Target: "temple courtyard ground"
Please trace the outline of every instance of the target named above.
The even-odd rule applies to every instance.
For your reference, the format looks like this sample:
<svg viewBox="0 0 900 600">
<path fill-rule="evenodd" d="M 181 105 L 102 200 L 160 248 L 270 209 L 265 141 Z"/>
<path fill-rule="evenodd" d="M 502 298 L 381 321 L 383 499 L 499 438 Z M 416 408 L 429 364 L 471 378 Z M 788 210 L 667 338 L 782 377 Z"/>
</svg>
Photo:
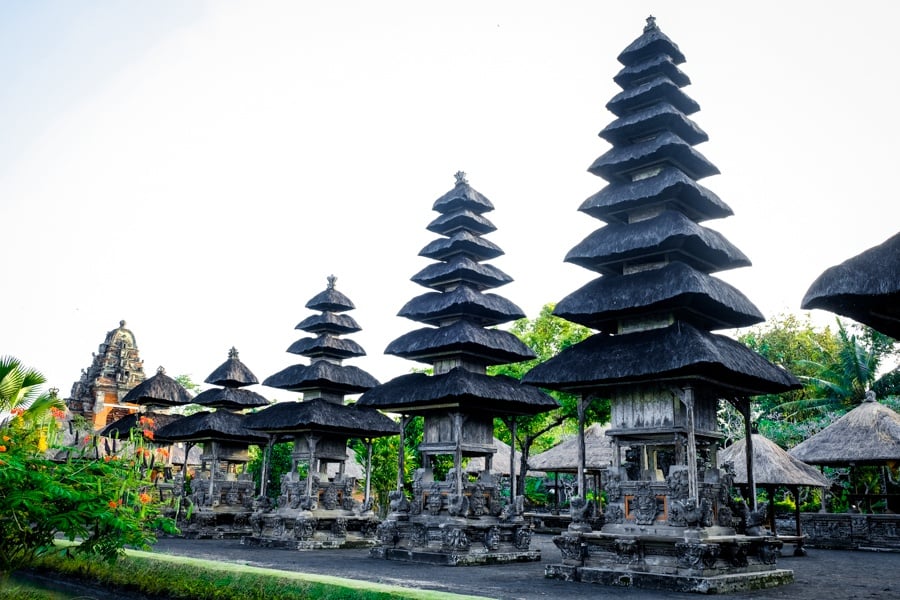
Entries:
<svg viewBox="0 0 900 600">
<path fill-rule="evenodd" d="M 648 600 L 662 598 L 697 598 L 699 594 L 673 593 L 544 579 L 544 565 L 559 562 L 561 555 L 553 544 L 551 535 L 534 535 L 533 544 L 541 550 L 542 561 L 502 565 L 467 567 L 431 566 L 370 558 L 367 550 L 337 550 L 299 551 L 245 547 L 237 540 L 188 540 L 172 538 L 161 539 L 154 547 L 155 552 L 289 571 L 295 571 L 497 599 L 588 598 L 621 598 L 631 600 Z M 728 598 L 781 598 L 794 600 L 851 599 L 900 599 L 900 553 L 886 552 L 809 549 L 806 557 L 793 557 L 793 546 L 787 545 L 777 567 L 794 571 L 794 583 L 771 589 L 727 594 Z"/>
</svg>

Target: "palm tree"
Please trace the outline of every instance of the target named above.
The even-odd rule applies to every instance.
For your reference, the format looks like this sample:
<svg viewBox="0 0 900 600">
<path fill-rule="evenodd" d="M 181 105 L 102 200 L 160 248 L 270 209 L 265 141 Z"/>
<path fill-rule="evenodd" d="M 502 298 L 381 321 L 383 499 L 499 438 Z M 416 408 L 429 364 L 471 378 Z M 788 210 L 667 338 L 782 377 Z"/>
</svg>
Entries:
<svg viewBox="0 0 900 600">
<path fill-rule="evenodd" d="M 44 416 L 52 408 L 63 409 L 65 404 L 53 394 L 43 392 L 41 386 L 46 383 L 46 379 L 42 373 L 34 369 L 24 366 L 17 358 L 10 356 L 2 356 L 0 360 L 0 426 L 6 423 L 13 414 L 21 414 L 26 418 L 35 418 Z"/>
</svg>

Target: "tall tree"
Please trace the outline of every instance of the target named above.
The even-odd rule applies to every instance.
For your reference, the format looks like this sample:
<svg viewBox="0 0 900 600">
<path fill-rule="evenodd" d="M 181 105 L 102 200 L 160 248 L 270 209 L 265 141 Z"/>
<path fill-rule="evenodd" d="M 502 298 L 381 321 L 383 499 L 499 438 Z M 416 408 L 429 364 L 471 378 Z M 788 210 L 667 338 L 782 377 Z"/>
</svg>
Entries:
<svg viewBox="0 0 900 600">
<path fill-rule="evenodd" d="M 534 319 L 521 319 L 514 322 L 509 331 L 515 335 L 534 351 L 536 358 L 529 361 L 497 366 L 489 368 L 489 374 L 501 374 L 518 379 L 536 365 L 556 355 L 560 352 L 590 336 L 593 332 L 588 328 L 571 322 L 553 315 L 554 303 L 544 304 L 538 317 Z M 517 490 L 524 490 L 528 458 L 536 451 L 541 451 L 550 447 L 559 440 L 559 434 L 566 424 L 573 423 L 577 416 L 577 396 L 555 391 L 547 391 L 561 404 L 558 409 L 537 415 L 515 417 L 516 437 L 511 439 L 511 420 L 499 420 L 504 426 L 496 429 L 501 440 L 514 446 L 519 454 Z M 586 422 L 604 422 L 609 419 L 609 400 L 595 400 L 590 404 Z"/>
</svg>

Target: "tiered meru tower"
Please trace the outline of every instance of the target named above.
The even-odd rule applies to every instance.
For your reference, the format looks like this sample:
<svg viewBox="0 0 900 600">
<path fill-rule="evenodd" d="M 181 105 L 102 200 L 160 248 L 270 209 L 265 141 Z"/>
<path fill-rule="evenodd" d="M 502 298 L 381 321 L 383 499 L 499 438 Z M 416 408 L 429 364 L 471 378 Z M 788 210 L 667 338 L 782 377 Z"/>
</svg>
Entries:
<svg viewBox="0 0 900 600">
<path fill-rule="evenodd" d="M 688 116 L 700 109 L 682 90 L 690 81 L 678 67 L 686 59 L 650 16 L 642 34 L 617 57 L 624 66 L 614 79 L 623 89 L 606 106 L 617 118 L 599 134 L 613 146 L 590 166 L 589 171 L 607 181 L 606 187 L 583 203 L 579 210 L 606 223 L 570 250 L 565 260 L 597 272 L 600 276 L 558 303 L 554 314 L 598 331 L 594 335 L 531 370 L 522 380 L 538 386 L 580 394 L 582 410 L 593 397 L 611 399 L 611 430 L 617 448 L 629 447 L 629 465 L 620 461 L 605 484 L 608 502 L 601 532 L 572 529 L 555 540 L 563 555 L 562 564 L 548 566 L 546 575 L 569 579 L 693 591 L 721 591 L 791 582 L 793 572 L 775 569 L 779 543 L 764 534 L 744 536 L 740 506 L 731 505 L 730 474 L 717 468 L 716 449 L 721 438 L 715 417 L 720 400 L 733 402 L 747 417 L 750 396 L 783 392 L 800 386 L 795 378 L 734 340 L 710 331 L 748 326 L 765 320 L 743 293 L 709 274 L 751 264 L 725 237 L 699 223 L 731 215 L 730 208 L 697 181 L 719 171 L 693 147 L 708 137 Z"/>
<path fill-rule="evenodd" d="M 416 472 L 409 498 L 404 491 L 404 482 L 398 476 L 398 489 L 392 493 L 391 512 L 379 528 L 379 545 L 372 549 L 372 555 L 380 558 L 451 565 L 465 565 L 540 559 L 540 552 L 530 548 L 531 529 L 522 516 L 521 498 L 503 501 L 499 482 L 491 472 L 494 418 L 504 418 L 513 424 L 515 415 L 536 414 L 558 406 L 549 395 L 507 377 L 486 375 L 487 366 L 523 361 L 534 357 L 533 352 L 512 334 L 494 327 L 524 316 L 521 309 L 504 298 L 484 291 L 506 284 L 512 279 L 497 268 L 481 263 L 504 254 L 498 247 L 481 236 L 496 229 L 483 214 L 494 209 L 490 201 L 468 184 L 463 173 L 456 173 L 456 187 L 435 201 L 433 209 L 441 215 L 429 224 L 427 229 L 442 236 L 422 249 L 419 255 L 437 261 L 416 274 L 411 280 L 433 290 L 410 300 L 398 314 L 428 326 L 405 334 L 388 345 L 386 353 L 432 365 L 433 374 L 415 373 L 399 377 L 363 393 L 357 404 L 402 414 L 402 428 L 413 417 L 423 418 L 423 441 L 418 447 L 424 466 Z M 449 455 L 454 465 L 443 480 L 434 476 L 432 458 Z M 483 456 L 485 468 L 476 478 L 465 474 L 465 459 Z M 401 453 L 400 475 L 404 471 Z"/>
<path fill-rule="evenodd" d="M 273 441 L 293 441 L 292 469 L 281 478 L 277 507 L 273 510 L 263 508 L 251 517 L 252 535 L 244 538 L 242 542 L 253 545 L 289 546 L 297 549 L 344 548 L 373 546 L 378 519 L 372 510 L 370 495 L 370 465 L 366 466 L 365 494 L 361 502 L 353 496 L 358 493 L 356 479 L 345 472 L 345 464 L 348 459 L 347 441 L 352 438 L 364 440 L 371 456 L 371 439 L 397 434 L 399 429 L 393 420 L 373 409 L 345 403 L 345 396 L 360 393 L 378 384 L 376 379 L 360 368 L 343 364 L 343 360 L 365 355 L 363 348 L 355 342 L 340 336 L 362 330 L 355 319 L 345 313 L 355 308 L 353 302 L 335 288 L 336 277 L 329 276 L 327 288 L 308 301 L 305 307 L 320 312 L 301 321 L 295 328 L 315 335 L 301 338 L 288 347 L 288 352 L 308 357 L 311 363 L 292 365 L 264 380 L 263 385 L 302 393 L 303 401 L 279 402 L 247 417 L 244 423 L 248 428 L 268 433 Z M 300 476 L 304 466 L 307 476 Z"/>
</svg>

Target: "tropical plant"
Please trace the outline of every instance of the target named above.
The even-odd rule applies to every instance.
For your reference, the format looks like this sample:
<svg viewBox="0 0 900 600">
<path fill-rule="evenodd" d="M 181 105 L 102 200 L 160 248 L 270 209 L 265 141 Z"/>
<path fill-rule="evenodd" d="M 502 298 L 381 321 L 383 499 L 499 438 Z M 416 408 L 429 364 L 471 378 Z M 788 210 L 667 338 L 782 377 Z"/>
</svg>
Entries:
<svg viewBox="0 0 900 600">
<path fill-rule="evenodd" d="M 371 468 L 369 473 L 371 490 L 376 512 L 382 518 L 386 516 L 389 508 L 389 493 L 397 488 L 397 477 L 399 465 L 400 437 L 396 435 L 376 438 L 372 440 L 372 449 Z M 405 443 L 403 448 L 404 454 L 404 481 L 408 481 L 410 475 L 417 465 L 415 452 L 409 443 Z M 357 461 L 360 465 L 367 465 L 367 447 L 362 441 L 354 439 L 350 441 L 350 446 L 354 450 Z"/>
<path fill-rule="evenodd" d="M 64 460 L 56 461 L 47 458 L 62 450 L 57 443 L 60 431 L 59 421 L 66 417 L 63 403 L 52 393 L 44 393 L 40 388 L 45 382 L 43 375 L 14 358 L 4 357 L 0 362 L 0 408 L 7 416 L 0 425 L 0 540 L 0 576 L 29 564 L 37 557 L 54 551 L 54 538 L 61 536 L 78 543 L 71 551 L 113 560 L 122 554 L 126 546 L 149 547 L 160 528 L 175 534 L 174 522 L 160 515 L 151 495 L 152 483 L 144 477 L 143 456 L 151 451 L 144 447 L 142 435 L 132 442 L 133 453 L 125 457 L 108 456 L 103 460 L 93 460 L 86 451 L 94 449 L 86 442 L 80 450 L 70 448 Z"/>
</svg>

